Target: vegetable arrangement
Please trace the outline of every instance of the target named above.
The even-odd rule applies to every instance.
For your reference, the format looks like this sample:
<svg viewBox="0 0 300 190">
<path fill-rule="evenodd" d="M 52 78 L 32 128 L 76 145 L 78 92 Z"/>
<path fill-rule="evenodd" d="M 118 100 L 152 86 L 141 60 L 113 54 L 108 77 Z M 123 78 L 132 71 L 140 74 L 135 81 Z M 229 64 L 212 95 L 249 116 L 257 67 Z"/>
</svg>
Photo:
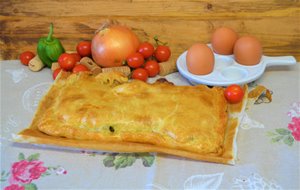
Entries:
<svg viewBox="0 0 300 190">
<path fill-rule="evenodd" d="M 23 52 L 19 57 L 22 64 L 28 66 L 31 71 L 39 71 L 46 66 L 46 67 L 51 68 L 53 79 L 55 79 L 61 70 L 74 73 L 85 72 L 90 72 L 95 75 L 96 75 L 102 72 L 120 72 L 126 76 L 133 79 L 142 80 L 146 82 L 149 77 L 154 77 L 159 74 L 159 75 L 163 76 L 177 71 L 175 60 L 171 58 L 171 51 L 167 44 L 160 41 L 158 37 L 154 37 L 155 45 L 148 42 L 141 43 L 135 33 L 125 26 L 113 23 L 104 23 L 101 28 L 97 30 L 94 36 L 91 40 L 80 41 L 76 47 L 76 51 L 70 52 L 65 50 L 59 39 L 55 38 L 53 35 L 54 31 L 52 22 L 50 25 L 50 30 L 47 37 L 41 37 L 38 42 L 37 47 L 37 55 L 30 51 Z"/>
<path fill-rule="evenodd" d="M 98 30 L 91 41 L 82 41 L 77 44 L 75 52 L 66 52 L 59 39 L 53 37 L 53 25 L 51 22 L 48 37 L 41 37 L 38 42 L 37 47 L 37 55 L 30 51 L 26 51 L 20 54 L 19 59 L 22 64 L 28 66 L 31 71 L 39 71 L 46 66 L 52 69 L 52 76 L 54 80 L 62 70 L 75 73 L 85 72 L 89 72 L 95 75 L 100 73 L 115 72 L 119 72 L 130 78 L 145 81 L 150 77 L 154 77 L 158 75 L 164 76 L 177 71 L 176 64 L 176 59 L 171 57 L 171 51 L 167 44 L 159 40 L 157 36 L 154 37 L 155 45 L 148 42 L 140 42 L 136 34 L 127 27 L 122 25 L 106 23 Z M 242 101 L 244 94 L 243 89 L 237 85 L 231 85 L 226 88 L 224 92 L 225 97 L 229 103 L 234 104 Z"/>
<path fill-rule="evenodd" d="M 158 74 L 160 74 L 160 65 L 169 60 L 171 53 L 170 48 L 164 43 L 160 41 L 159 41 L 157 37 L 153 37 L 156 43 L 156 49 L 151 43 L 147 42 L 144 42 L 140 44 L 137 50 L 138 51 L 131 54 L 127 57 L 127 62 L 128 66 L 134 69 L 132 73 L 132 78 L 140 80 L 147 81 L 148 77 L 154 77 Z M 175 68 L 177 67 L 174 64 Z"/>
</svg>

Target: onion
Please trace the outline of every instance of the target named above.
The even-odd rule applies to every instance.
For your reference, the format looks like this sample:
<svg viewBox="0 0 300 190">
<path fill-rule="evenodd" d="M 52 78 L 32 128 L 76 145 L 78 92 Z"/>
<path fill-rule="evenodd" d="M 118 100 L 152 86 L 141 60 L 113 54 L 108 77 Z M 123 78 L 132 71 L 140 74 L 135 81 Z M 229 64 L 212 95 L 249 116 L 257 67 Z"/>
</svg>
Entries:
<svg viewBox="0 0 300 190">
<path fill-rule="evenodd" d="M 140 43 L 138 38 L 130 29 L 125 26 L 116 24 L 112 25 L 106 24 L 99 30 L 98 30 L 92 40 L 92 46 L 91 50 L 93 59 L 99 66 L 104 67 L 112 67 L 121 66 L 129 55 L 136 52 Z"/>
</svg>

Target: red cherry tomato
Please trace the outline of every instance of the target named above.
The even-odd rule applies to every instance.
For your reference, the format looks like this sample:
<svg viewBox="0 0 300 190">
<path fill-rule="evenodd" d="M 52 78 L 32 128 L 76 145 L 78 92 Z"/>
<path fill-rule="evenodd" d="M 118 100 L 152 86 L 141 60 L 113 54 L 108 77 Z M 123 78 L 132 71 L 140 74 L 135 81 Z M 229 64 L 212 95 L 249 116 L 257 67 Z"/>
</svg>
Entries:
<svg viewBox="0 0 300 190">
<path fill-rule="evenodd" d="M 52 75 L 54 80 L 55 80 L 57 76 L 60 72 L 62 69 L 60 68 L 58 68 L 53 71 L 53 75 Z"/>
<path fill-rule="evenodd" d="M 20 60 L 22 64 L 27 66 L 29 63 L 29 61 L 36 55 L 32 52 L 30 51 L 26 51 L 22 53 L 21 53 L 19 57 Z"/>
<path fill-rule="evenodd" d="M 132 73 L 132 78 L 134 79 L 141 80 L 146 82 L 148 78 L 148 71 L 147 73 L 146 69 L 142 68 L 139 68 L 135 69 Z"/>
<path fill-rule="evenodd" d="M 145 43 L 141 43 L 138 48 L 138 52 L 142 54 L 145 59 L 148 58 L 153 55 L 154 51 L 154 47 L 151 43 L 147 42 L 143 42 Z"/>
<path fill-rule="evenodd" d="M 77 53 L 71 53 L 72 57 L 73 55 L 74 57 L 76 61 L 76 62 L 80 62 L 81 58 L 81 56 Z"/>
<path fill-rule="evenodd" d="M 61 68 L 68 71 L 71 71 L 76 64 L 76 60 L 74 56 L 72 54 L 64 53 L 60 55 L 58 59 L 58 62 Z"/>
<path fill-rule="evenodd" d="M 134 53 L 128 56 L 127 61 L 128 66 L 132 68 L 137 68 L 142 66 L 144 62 L 144 58 L 142 54 L 137 52 L 138 53 Z"/>
<path fill-rule="evenodd" d="M 91 55 L 91 42 L 89 41 L 82 41 L 80 42 L 79 42 L 76 48 L 78 54 L 82 57 L 90 57 Z"/>
<path fill-rule="evenodd" d="M 169 47 L 168 46 L 160 45 L 156 48 L 156 49 L 154 53 L 155 58 L 159 61 L 157 62 L 162 62 L 166 61 L 170 58 L 171 52 Z"/>
<path fill-rule="evenodd" d="M 79 64 L 77 66 L 76 64 L 72 71 L 73 73 L 77 73 L 85 71 L 89 71 L 89 70 L 85 65 Z"/>
<path fill-rule="evenodd" d="M 225 89 L 224 93 L 225 97 L 226 98 L 228 102 L 233 104 L 238 103 L 242 101 L 244 95 L 244 91 L 243 90 L 239 85 L 234 84 L 229 86 Z"/>
<path fill-rule="evenodd" d="M 156 76 L 159 72 L 159 63 L 158 65 L 157 61 L 153 60 L 148 61 L 146 62 L 144 67 L 147 71 L 149 76 L 152 77 Z"/>
</svg>

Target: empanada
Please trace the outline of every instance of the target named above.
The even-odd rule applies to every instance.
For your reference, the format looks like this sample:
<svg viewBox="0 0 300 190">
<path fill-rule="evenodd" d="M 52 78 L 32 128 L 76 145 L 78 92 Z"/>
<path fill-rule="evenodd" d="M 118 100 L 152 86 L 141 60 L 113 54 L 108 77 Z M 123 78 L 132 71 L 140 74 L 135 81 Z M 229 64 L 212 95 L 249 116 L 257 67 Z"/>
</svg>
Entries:
<svg viewBox="0 0 300 190">
<path fill-rule="evenodd" d="M 130 81 L 119 73 L 104 73 L 94 76 L 87 73 L 73 74 L 63 72 L 40 102 L 32 123 L 30 127 L 20 132 L 18 142 L 29 142 L 29 143 L 81 148 L 106 151 L 123 152 L 159 152 L 199 160 L 229 164 L 233 164 L 236 156 L 236 139 L 238 126 L 247 102 L 247 86 L 244 87 L 245 93 L 244 99 L 240 104 L 229 105 L 224 97 L 224 89 L 220 87 L 209 88 L 205 85 L 191 86 L 177 86 L 167 83 L 158 83 L 150 84 L 136 80 Z"/>
</svg>

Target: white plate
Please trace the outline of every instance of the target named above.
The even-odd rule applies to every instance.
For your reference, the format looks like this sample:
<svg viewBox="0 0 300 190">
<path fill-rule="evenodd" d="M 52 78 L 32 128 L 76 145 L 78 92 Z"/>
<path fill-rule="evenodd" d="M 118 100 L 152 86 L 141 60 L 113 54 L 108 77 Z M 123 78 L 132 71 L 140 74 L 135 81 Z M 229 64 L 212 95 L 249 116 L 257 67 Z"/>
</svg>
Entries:
<svg viewBox="0 0 300 190">
<path fill-rule="evenodd" d="M 227 86 L 232 84 L 236 84 L 240 85 L 252 82 L 262 76 L 264 72 L 266 67 L 273 66 L 277 66 L 292 65 L 296 64 L 296 59 L 292 56 L 279 56 L 277 57 L 263 56 L 259 64 L 252 66 L 247 66 L 239 64 L 235 61 L 233 55 L 229 55 L 225 56 L 225 55 L 214 54 L 215 58 L 215 62 L 214 69 L 210 74 L 204 75 L 195 75 L 189 72 L 187 68 L 186 61 L 186 56 L 187 50 L 181 54 L 177 60 L 177 67 L 180 74 L 191 82 L 193 85 L 202 84 L 214 86 Z"/>
</svg>

